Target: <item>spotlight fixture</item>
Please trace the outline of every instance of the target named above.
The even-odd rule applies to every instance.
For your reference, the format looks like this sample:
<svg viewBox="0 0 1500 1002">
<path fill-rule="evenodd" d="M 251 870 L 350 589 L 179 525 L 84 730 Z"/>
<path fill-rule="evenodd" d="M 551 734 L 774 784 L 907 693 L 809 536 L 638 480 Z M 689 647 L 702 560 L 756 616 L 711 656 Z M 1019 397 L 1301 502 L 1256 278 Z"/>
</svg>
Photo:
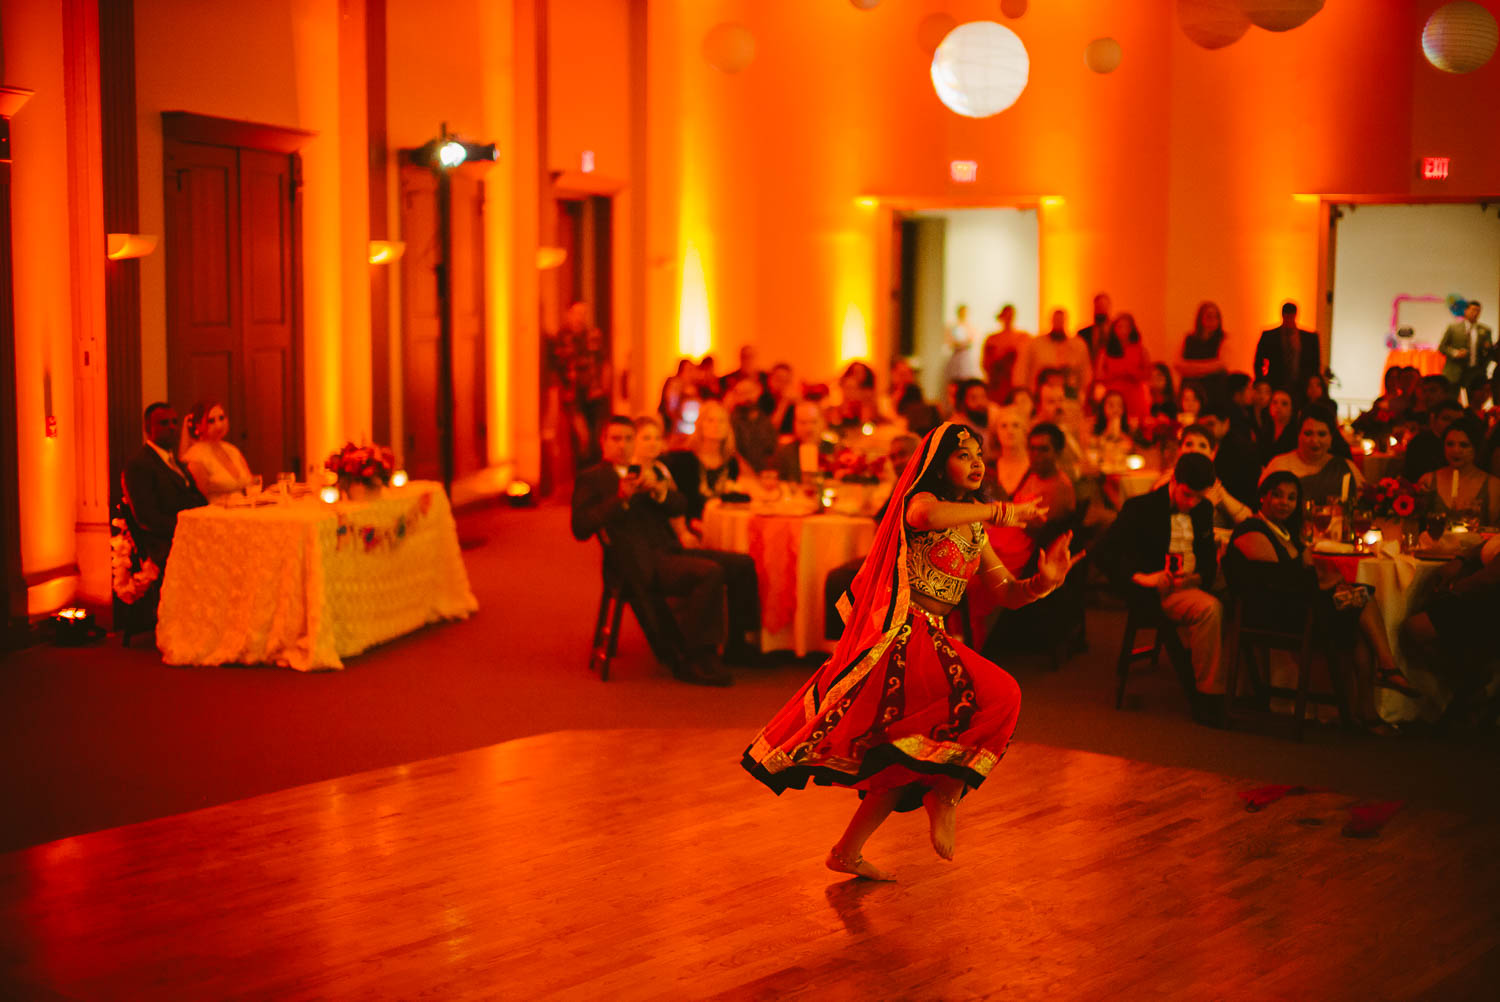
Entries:
<svg viewBox="0 0 1500 1002">
<path fill-rule="evenodd" d="M 93 642 L 103 636 L 103 630 L 98 628 L 91 613 L 80 607 L 63 608 L 51 617 L 53 643 L 59 646 L 82 646 Z"/>
<path fill-rule="evenodd" d="M 518 508 L 533 507 L 536 503 L 534 492 L 529 484 L 521 480 L 513 480 L 506 489 L 507 500 L 511 507 Z"/>
<path fill-rule="evenodd" d="M 419 149 L 416 158 L 420 162 L 439 170 L 450 170 L 468 162 L 493 162 L 498 160 L 498 149 L 494 143 L 484 144 L 466 142 L 460 137 L 450 134 L 444 122 L 439 137 L 431 140 Z"/>
</svg>

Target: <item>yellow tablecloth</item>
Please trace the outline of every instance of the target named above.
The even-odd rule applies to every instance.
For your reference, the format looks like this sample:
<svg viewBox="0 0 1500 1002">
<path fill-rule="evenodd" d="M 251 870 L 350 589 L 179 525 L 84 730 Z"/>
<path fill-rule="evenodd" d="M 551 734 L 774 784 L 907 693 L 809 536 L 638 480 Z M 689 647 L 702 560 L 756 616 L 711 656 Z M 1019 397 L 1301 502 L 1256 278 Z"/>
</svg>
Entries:
<svg viewBox="0 0 1500 1002">
<path fill-rule="evenodd" d="M 793 650 L 799 657 L 813 650 L 833 650 L 834 643 L 824 640 L 824 582 L 830 570 L 869 551 L 877 524 L 869 517 L 833 514 L 786 515 L 757 512 L 747 505 L 723 505 L 713 500 L 704 508 L 704 544 L 711 548 L 751 554 L 758 571 L 762 613 L 761 650 Z"/>
<path fill-rule="evenodd" d="M 1440 561 L 1425 560 L 1404 555 L 1394 558 L 1386 556 L 1359 561 L 1355 581 L 1375 587 L 1374 599 L 1380 609 L 1387 632 L 1388 641 L 1398 664 L 1411 683 L 1427 697 L 1419 702 L 1387 689 L 1377 689 L 1377 708 L 1381 718 L 1391 722 L 1409 721 L 1421 715 L 1435 719 L 1448 702 L 1451 693 L 1436 676 L 1407 661 L 1401 649 L 1400 629 L 1405 620 L 1420 607 L 1433 574 L 1444 564 Z"/>
<path fill-rule="evenodd" d="M 438 620 L 465 618 L 478 609 L 466 573 L 448 500 L 439 483 L 415 482 L 400 488 L 386 488 L 379 499 L 326 504 L 314 498 L 258 508 L 202 507 L 181 513 L 163 582 L 156 640 L 166 663 L 176 665 L 275 664 L 303 670 L 343 668 L 342 659 Z"/>
</svg>

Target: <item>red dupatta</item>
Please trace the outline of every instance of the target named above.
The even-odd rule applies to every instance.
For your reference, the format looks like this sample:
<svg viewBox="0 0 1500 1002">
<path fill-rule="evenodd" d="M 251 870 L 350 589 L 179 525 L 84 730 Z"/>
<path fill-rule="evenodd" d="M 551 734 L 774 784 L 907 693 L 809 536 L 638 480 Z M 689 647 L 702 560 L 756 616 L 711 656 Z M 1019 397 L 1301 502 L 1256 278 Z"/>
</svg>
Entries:
<svg viewBox="0 0 1500 1002">
<path fill-rule="evenodd" d="M 927 471 L 942 437 L 955 424 L 946 421 L 925 436 L 917 454 L 908 464 L 892 492 L 891 501 L 877 530 L 871 550 L 849 588 L 837 603 L 846 628 L 833 654 L 805 688 L 803 696 L 805 719 L 811 721 L 822 707 L 838 700 L 850 689 L 859 683 L 882 658 L 908 616 L 910 591 L 906 565 L 908 550 L 908 530 L 905 517 L 913 489 Z"/>
</svg>

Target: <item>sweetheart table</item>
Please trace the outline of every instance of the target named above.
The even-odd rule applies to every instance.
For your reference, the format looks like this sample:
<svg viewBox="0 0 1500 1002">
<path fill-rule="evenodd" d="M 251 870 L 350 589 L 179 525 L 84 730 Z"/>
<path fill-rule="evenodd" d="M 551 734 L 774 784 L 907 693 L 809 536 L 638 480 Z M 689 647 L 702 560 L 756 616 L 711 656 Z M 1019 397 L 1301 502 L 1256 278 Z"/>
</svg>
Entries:
<svg viewBox="0 0 1500 1002">
<path fill-rule="evenodd" d="M 343 659 L 433 622 L 465 618 L 479 607 L 468 582 L 449 502 L 439 483 L 422 481 L 384 490 L 378 498 L 327 504 L 315 498 L 271 503 L 255 507 L 205 507 L 181 512 L 164 574 L 156 638 L 165 663 L 174 665 L 269 664 L 307 670 L 343 668 Z"/>
</svg>

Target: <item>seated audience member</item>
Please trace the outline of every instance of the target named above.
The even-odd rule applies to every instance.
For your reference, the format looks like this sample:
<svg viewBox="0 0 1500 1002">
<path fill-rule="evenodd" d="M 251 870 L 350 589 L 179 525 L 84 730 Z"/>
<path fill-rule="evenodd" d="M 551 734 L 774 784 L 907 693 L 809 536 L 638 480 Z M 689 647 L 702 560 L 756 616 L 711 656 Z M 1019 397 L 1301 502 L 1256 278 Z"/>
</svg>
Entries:
<svg viewBox="0 0 1500 1002">
<path fill-rule="evenodd" d="M 1451 423 L 1444 432 L 1443 443 L 1445 466 L 1423 475 L 1418 484 L 1434 491 L 1435 511 L 1453 516 L 1476 515 L 1481 525 L 1492 526 L 1500 523 L 1500 479 L 1487 473 L 1476 464 L 1476 456 L 1480 443 L 1480 427 L 1471 418 L 1465 417 Z"/>
<path fill-rule="evenodd" d="M 985 451 L 988 468 L 987 477 L 997 500 L 1010 500 L 1029 470 L 1030 462 L 1026 449 L 1027 428 L 1029 424 L 1015 408 L 1005 407 L 998 411 L 989 438 L 985 443 Z"/>
<path fill-rule="evenodd" d="M 772 457 L 770 467 L 775 470 L 782 481 L 797 483 L 802 481 L 804 475 L 817 473 L 820 469 L 820 458 L 833 452 L 832 444 L 823 439 L 825 429 L 822 408 L 815 402 L 805 401 L 798 404 L 794 411 L 793 440 L 780 445 Z"/>
<path fill-rule="evenodd" d="M 668 452 L 663 458 L 684 500 L 685 514 L 695 532 L 699 531 L 704 507 L 708 499 L 731 493 L 746 493 L 751 478 L 749 466 L 738 454 L 729 414 L 721 402 L 712 400 L 701 403 L 697 420 L 685 448 Z"/>
<path fill-rule="evenodd" d="M 1253 440 L 1253 384 L 1250 376 L 1242 372 L 1232 372 L 1227 374 L 1225 381 L 1226 404 L 1230 421 L 1236 433 L 1248 440 Z"/>
<path fill-rule="evenodd" d="M 1497 656 L 1495 610 L 1500 607 L 1500 535 L 1488 539 L 1483 546 L 1449 562 L 1437 572 L 1434 592 L 1426 609 L 1410 617 L 1402 627 L 1403 649 L 1415 661 L 1441 677 L 1453 690 L 1452 699 L 1440 723 L 1448 726 L 1466 721 L 1486 726 L 1494 725 L 1497 710 L 1493 699 L 1486 701 L 1483 696 L 1493 677 Z"/>
<path fill-rule="evenodd" d="M 1386 370 L 1383 379 L 1383 394 L 1372 403 L 1370 408 L 1358 416 L 1352 423 L 1354 429 L 1363 437 L 1375 441 L 1381 452 L 1389 445 L 1394 424 L 1398 418 L 1406 413 L 1410 404 L 1409 398 L 1401 391 L 1403 376 L 1402 367 L 1393 367 Z"/>
<path fill-rule="evenodd" d="M 1204 405 L 1203 399 L 1197 387 L 1192 385 L 1183 385 L 1178 392 L 1178 411 L 1176 419 L 1180 425 L 1185 426 L 1199 423 L 1199 419 Z"/>
<path fill-rule="evenodd" d="M 1340 435 L 1332 419 L 1320 410 L 1314 410 L 1302 416 L 1299 425 L 1296 449 L 1275 457 L 1266 465 L 1263 476 L 1282 470 L 1290 472 L 1300 478 L 1303 498 L 1317 504 L 1353 497 L 1355 492 L 1364 485 L 1364 477 L 1352 461 L 1334 454 L 1332 450 L 1333 439 Z"/>
<path fill-rule="evenodd" d="M 1135 610 L 1160 614 L 1180 628 L 1191 657 L 1196 686 L 1193 717 L 1203 724 L 1223 723 L 1221 651 L 1222 606 L 1209 591 L 1217 572 L 1217 549 L 1212 530 L 1212 512 L 1205 496 L 1215 481 L 1212 461 L 1199 453 L 1187 453 L 1178 458 L 1171 480 L 1163 487 L 1125 502 L 1116 520 L 1093 550 L 1096 563 L 1105 570 Z"/>
<path fill-rule="evenodd" d="M 1064 435 L 1057 426 L 1049 422 L 1040 422 L 1026 434 L 1026 450 L 1030 466 L 1021 481 L 1005 500 L 1016 502 L 1037 501 L 1046 514 L 1044 518 L 1022 526 L 1007 527 L 991 526 L 987 530 L 993 549 L 1007 568 L 1017 568 L 1016 574 L 1027 574 L 1039 552 L 1069 528 L 1077 508 L 1077 500 L 1073 484 L 1059 469 L 1058 460 L 1064 446 Z"/>
<path fill-rule="evenodd" d="M 665 448 L 665 440 L 659 415 L 647 414 L 634 419 L 635 435 L 633 465 L 640 467 L 642 487 L 657 503 L 663 505 L 672 529 L 682 546 L 687 549 L 696 549 L 702 544 L 687 526 L 682 497 L 669 470 L 660 458 Z"/>
<path fill-rule="evenodd" d="M 993 402 L 1000 403 L 1014 386 L 1014 371 L 1021 350 L 1030 339 L 1030 333 L 1014 329 L 1015 307 L 1007 302 L 996 315 L 999 327 L 988 335 L 983 344 L 981 356 L 981 367 Z"/>
<path fill-rule="evenodd" d="M 1449 398 L 1433 405 L 1428 413 L 1427 427 L 1416 433 L 1406 445 L 1402 474 L 1407 480 L 1416 481 L 1425 475 L 1445 465 L 1443 443 L 1447 428 L 1463 415 L 1463 406 L 1456 400 Z"/>
<path fill-rule="evenodd" d="M 571 531 L 580 542 L 599 533 L 615 569 L 626 580 L 637 619 L 656 653 L 678 679 L 695 684 L 728 686 L 733 680 L 718 662 L 717 648 L 725 635 L 725 579 L 720 565 L 694 552 L 685 551 L 669 523 L 674 506 L 670 493 L 660 501 L 659 482 L 647 487 L 641 471 L 630 466 L 634 450 L 634 424 L 629 418 L 614 416 L 607 420 L 600 435 L 603 462 L 578 474 L 572 498 Z M 682 600 L 675 613 L 665 600 L 670 597 Z"/>
<path fill-rule="evenodd" d="M 1038 404 L 1035 417 L 1038 422 L 1049 422 L 1057 426 L 1064 435 L 1064 447 L 1059 457 L 1060 465 L 1068 477 L 1075 480 L 1087 466 L 1085 453 L 1081 443 L 1083 428 L 1082 410 L 1077 400 L 1068 398 L 1060 373 L 1053 371 L 1043 375 L 1038 389 Z"/>
<path fill-rule="evenodd" d="M 889 375 L 889 391 L 881 398 L 880 411 L 886 420 L 906 419 L 910 423 L 913 409 L 926 407 L 920 386 L 916 383 L 915 372 L 910 361 L 903 356 L 896 356 L 891 361 Z"/>
<path fill-rule="evenodd" d="M 696 365 L 689 358 L 681 358 L 676 373 L 665 381 L 662 388 L 658 410 L 663 423 L 664 431 L 669 440 L 678 433 L 686 434 L 695 418 L 699 394 L 698 371 Z"/>
<path fill-rule="evenodd" d="M 767 467 L 778 443 L 779 436 L 769 416 L 760 409 L 759 400 L 762 392 L 758 381 L 752 378 L 726 378 L 727 388 L 724 403 L 729 410 L 731 427 L 737 451 L 753 470 L 758 471 Z"/>
<path fill-rule="evenodd" d="M 1413 405 L 1408 410 L 1408 414 L 1424 426 L 1428 423 L 1431 414 L 1443 403 L 1455 399 L 1453 387 L 1440 374 L 1418 377 L 1414 388 L 1409 395 L 1413 400 Z"/>
<path fill-rule="evenodd" d="M 863 362 L 855 361 L 848 365 L 839 380 L 840 402 L 829 410 L 827 421 L 830 427 L 839 430 L 857 429 L 867 424 L 883 420 L 879 412 L 873 368 Z"/>
<path fill-rule="evenodd" d="M 1113 390 L 1120 392 L 1126 399 L 1128 413 L 1138 419 L 1148 414 L 1150 399 L 1144 387 L 1152 368 L 1146 349 L 1132 314 L 1123 311 L 1114 318 L 1102 345 L 1096 352 L 1093 376 L 1096 389 L 1102 385 L 1104 393 Z"/>
<path fill-rule="evenodd" d="M 1149 416 L 1175 420 L 1178 412 L 1178 400 L 1173 376 L 1169 367 L 1164 363 L 1155 363 L 1148 374 L 1146 383 L 1148 402 L 1147 412 Z"/>
<path fill-rule="evenodd" d="M 1209 300 L 1199 305 L 1195 315 L 1194 328 L 1184 336 L 1179 361 L 1174 365 L 1184 387 L 1192 385 L 1206 401 L 1221 402 L 1227 397 L 1226 375 L 1227 370 L 1220 357 L 1225 335 L 1220 311 L 1217 305 Z"/>
<path fill-rule="evenodd" d="M 1017 412 L 1028 426 L 1034 418 L 1036 406 L 1035 397 L 1030 389 L 1017 386 L 1002 402 L 1002 407 Z"/>
<path fill-rule="evenodd" d="M 1272 392 L 1264 421 L 1259 427 L 1259 433 L 1255 441 L 1256 455 L 1260 465 L 1264 466 L 1277 456 L 1290 451 L 1296 447 L 1298 434 L 1293 398 L 1289 390 L 1279 389 Z"/>
<path fill-rule="evenodd" d="M 1237 427 L 1232 419 L 1229 405 L 1209 403 L 1200 415 L 1200 423 L 1213 437 L 1216 444 L 1212 454 L 1220 484 L 1232 497 L 1243 505 L 1252 506 L 1257 502 L 1257 485 L 1260 475 L 1260 468 L 1251 439 Z"/>
<path fill-rule="evenodd" d="M 1092 438 L 1094 447 L 1098 450 L 1100 465 L 1107 468 L 1120 468 L 1135 448 L 1137 424 L 1129 416 L 1124 396 L 1116 390 L 1108 390 L 1100 402 L 1096 414 Z"/>
<path fill-rule="evenodd" d="M 792 434 L 793 413 L 796 403 L 800 400 L 791 366 L 785 363 L 778 363 L 767 373 L 765 390 L 759 401 L 760 410 L 767 415 L 778 436 Z"/>
<path fill-rule="evenodd" d="M 839 598 L 849 589 L 865 558 L 864 554 L 831 570 L 825 579 L 825 636 L 832 641 L 841 638 L 844 623 L 837 607 Z M 882 479 L 881 489 L 884 495 L 882 502 L 874 517 L 877 526 L 884 517 L 892 490 L 920 446 L 920 439 L 915 434 L 903 433 L 892 437 L 887 454 L 889 471 Z"/>
<path fill-rule="evenodd" d="M 1329 410 L 1336 415 L 1337 413 L 1336 405 L 1329 395 L 1329 389 L 1327 379 L 1319 373 L 1313 373 L 1307 377 L 1304 398 L 1304 409 L 1320 406 Z"/>
<path fill-rule="evenodd" d="M 253 476 L 242 454 L 231 442 L 225 440 L 228 429 L 227 415 L 222 405 L 216 402 L 200 402 L 190 412 L 184 427 L 182 459 L 197 486 L 210 503 L 216 503 L 232 494 L 241 493 L 253 480 Z"/>
<path fill-rule="evenodd" d="M 1212 428 L 1205 424 L 1194 424 L 1183 429 L 1180 439 L 1178 456 L 1195 452 L 1206 456 L 1215 461 L 1216 480 L 1205 493 L 1205 498 L 1213 507 L 1216 526 L 1227 528 L 1239 524 L 1254 513 L 1254 509 L 1240 501 L 1234 494 L 1225 488 L 1219 476 L 1217 461 L 1218 448 Z M 1169 474 L 1160 479 L 1154 487 L 1161 488 L 1170 478 Z"/>
<path fill-rule="evenodd" d="M 1259 511 L 1236 527 L 1225 559 L 1227 579 L 1243 600 L 1246 626 L 1293 631 L 1301 624 L 1305 609 L 1312 608 L 1315 618 L 1314 634 L 1323 640 L 1333 658 L 1352 648 L 1356 634 L 1364 640 L 1374 672 L 1355 670 L 1356 690 L 1354 705 L 1366 726 L 1383 733 L 1385 729 L 1375 709 L 1375 687 L 1390 688 L 1407 695 L 1419 695 L 1399 669 L 1389 645 L 1385 623 L 1368 590 L 1348 584 L 1336 569 L 1319 570 L 1301 536 L 1301 482 L 1290 472 L 1280 471 L 1268 475 L 1260 484 Z"/>
<path fill-rule="evenodd" d="M 131 530 L 139 553 L 165 572 L 179 512 L 207 504 L 190 472 L 178 460 L 173 451 L 179 442 L 179 420 L 176 412 L 169 404 L 157 402 L 147 407 L 144 413 L 145 440 L 141 449 L 127 464 L 123 472 L 125 499 L 135 523 Z"/>
<path fill-rule="evenodd" d="M 1066 311 L 1058 309 L 1053 311 L 1050 330 L 1044 335 L 1028 339 L 1022 347 L 1015 371 L 1015 385 L 1030 388 L 1037 385 L 1038 378 L 1045 369 L 1057 369 L 1063 372 L 1068 388 L 1074 396 L 1082 396 L 1091 382 L 1092 364 L 1089 348 L 1083 339 L 1068 334 Z"/>
<path fill-rule="evenodd" d="M 1252 436 L 1258 440 L 1263 427 L 1270 419 L 1269 410 L 1275 389 L 1268 378 L 1262 376 L 1254 379 L 1251 385 L 1251 402 L 1249 413 Z"/>
<path fill-rule="evenodd" d="M 958 389 L 958 406 L 951 419 L 956 422 L 966 425 L 973 429 L 978 440 L 982 443 L 988 438 L 992 422 L 998 409 L 990 400 L 987 387 L 983 381 L 978 379 L 970 379 L 962 382 Z"/>
</svg>

